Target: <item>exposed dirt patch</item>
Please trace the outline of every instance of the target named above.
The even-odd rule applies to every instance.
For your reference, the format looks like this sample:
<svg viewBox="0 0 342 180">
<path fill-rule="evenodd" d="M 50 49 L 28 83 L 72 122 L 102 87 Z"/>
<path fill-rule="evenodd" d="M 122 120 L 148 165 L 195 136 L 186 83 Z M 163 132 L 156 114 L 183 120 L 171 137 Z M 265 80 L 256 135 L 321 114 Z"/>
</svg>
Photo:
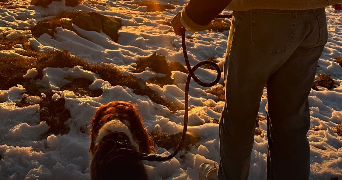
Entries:
<svg viewBox="0 0 342 180">
<path fill-rule="evenodd" d="M 335 87 L 334 81 L 333 80 L 329 75 L 325 74 L 318 74 L 317 76 L 316 74 L 316 79 L 315 79 L 313 84 L 312 89 L 319 91 L 318 85 L 319 86 L 324 87 L 328 89 L 329 90 L 330 90 Z"/>
<path fill-rule="evenodd" d="M 40 21 L 34 26 L 31 29 L 32 33 L 35 37 L 39 37 L 45 33 L 49 34 L 51 37 L 55 38 L 55 28 L 60 27 L 73 31 L 82 37 L 73 27 L 72 24 L 74 24 L 83 29 L 87 31 L 95 31 L 100 33 L 101 31 L 110 37 L 113 41 L 117 42 L 118 38 L 118 31 L 121 27 L 121 21 L 120 19 L 108 16 L 105 16 L 95 12 L 86 12 L 82 11 L 68 12 L 64 11 L 59 14 L 55 17 L 46 20 Z"/>
<path fill-rule="evenodd" d="M 175 149 L 176 149 L 181 139 L 182 133 L 180 132 L 181 133 L 172 134 L 170 135 L 164 132 L 158 131 L 152 131 L 151 134 L 152 137 L 156 145 L 157 145 L 168 150 L 172 148 Z M 186 134 L 186 136 L 185 140 L 181 149 L 186 149 L 184 150 L 189 151 L 191 146 L 193 146 L 200 141 L 200 138 L 194 135 L 190 134 Z"/>
<path fill-rule="evenodd" d="M 147 6 L 146 12 L 152 12 L 161 11 L 165 11 L 167 9 L 175 9 L 175 6 L 170 4 L 161 4 L 157 2 L 151 1 L 146 1 L 144 2 L 139 2 L 134 4 L 137 4 L 139 6 Z"/>
</svg>

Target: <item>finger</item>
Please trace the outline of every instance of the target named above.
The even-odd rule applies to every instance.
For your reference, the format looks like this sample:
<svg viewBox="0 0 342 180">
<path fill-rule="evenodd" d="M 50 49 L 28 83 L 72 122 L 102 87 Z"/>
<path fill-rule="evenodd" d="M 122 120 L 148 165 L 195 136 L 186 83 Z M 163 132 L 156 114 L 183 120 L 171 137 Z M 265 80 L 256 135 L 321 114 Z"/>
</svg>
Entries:
<svg viewBox="0 0 342 180">
<path fill-rule="evenodd" d="M 179 13 L 181 12 L 177 13 L 177 15 L 173 18 L 171 22 L 172 26 L 175 26 L 173 25 L 179 22 L 181 17 L 181 13 Z"/>
<path fill-rule="evenodd" d="M 173 29 L 175 33 L 175 34 L 179 35 L 179 32 L 182 26 L 180 23 L 175 24 L 173 25 Z"/>
</svg>

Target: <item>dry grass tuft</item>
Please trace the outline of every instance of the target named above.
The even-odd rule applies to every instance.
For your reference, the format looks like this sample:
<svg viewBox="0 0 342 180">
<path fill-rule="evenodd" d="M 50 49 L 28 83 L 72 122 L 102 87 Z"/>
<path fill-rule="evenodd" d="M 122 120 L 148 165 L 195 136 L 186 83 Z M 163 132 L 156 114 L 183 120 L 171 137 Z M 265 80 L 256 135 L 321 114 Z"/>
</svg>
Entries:
<svg viewBox="0 0 342 180">
<path fill-rule="evenodd" d="M 180 132 L 181 133 L 172 134 L 170 135 L 164 132 L 158 131 L 152 131 L 151 134 L 152 137 L 156 145 L 157 145 L 168 150 L 172 148 L 175 149 L 176 149 L 181 139 L 182 133 Z M 186 149 L 184 150 L 188 151 L 190 150 L 190 146 L 193 146 L 200 141 L 200 138 L 194 135 L 188 133 L 186 136 L 185 140 L 181 149 Z"/>
<path fill-rule="evenodd" d="M 186 73 L 188 73 L 188 71 L 181 63 L 177 62 L 167 62 L 168 64 L 168 68 L 170 72 L 173 71 L 178 71 Z"/>
<path fill-rule="evenodd" d="M 255 126 L 254 135 L 257 136 L 265 137 L 265 133 L 261 128 L 260 130 L 259 122 L 261 121 L 265 121 L 267 120 L 266 117 L 260 115 L 259 114 L 255 120 Z"/>
<path fill-rule="evenodd" d="M 9 88 L 17 85 L 18 84 L 22 84 L 27 80 L 22 76 L 25 75 L 28 69 L 30 69 L 36 65 L 37 61 L 38 60 L 33 58 L 19 57 L 0 57 L 0 77 L 1 81 L 0 85 L 0 89 L 9 89 Z"/>
<path fill-rule="evenodd" d="M 40 21 L 34 26 L 30 29 L 33 35 L 34 36 L 39 38 L 42 34 L 46 33 L 50 35 L 53 38 L 55 38 L 54 32 L 55 34 L 55 29 L 58 27 L 62 27 L 65 29 L 72 30 L 70 31 L 78 32 L 71 26 L 63 24 L 61 19 L 56 17 L 54 17 L 54 18 L 41 21 Z"/>
<path fill-rule="evenodd" d="M 254 134 L 255 136 L 259 136 L 264 137 L 265 135 L 265 133 L 263 132 L 264 131 L 259 128 L 255 128 Z"/>
<path fill-rule="evenodd" d="M 256 119 L 256 127 L 259 128 L 259 122 L 261 121 L 265 121 L 268 119 L 266 117 L 259 115 L 258 115 Z"/>
<path fill-rule="evenodd" d="M 206 64 L 202 66 L 203 68 L 208 69 L 215 70 L 217 69 L 213 66 L 209 64 Z M 208 58 L 208 60 L 215 63 L 219 66 L 218 62 L 219 64 L 219 61 L 214 57 L 212 56 Z M 223 66 L 221 70 L 221 66 L 220 69 L 222 72 L 223 68 Z"/>
<path fill-rule="evenodd" d="M 74 24 L 83 29 L 89 31 L 103 32 L 110 37 L 113 41 L 117 42 L 118 38 L 118 31 L 121 27 L 121 20 L 113 17 L 105 16 L 95 12 L 87 12 L 81 11 L 67 12 L 65 11 L 60 13 L 54 17 L 50 19 L 39 21 L 36 25 L 31 28 L 32 33 L 35 37 L 39 37 L 45 33 L 49 34 L 50 36 L 54 38 L 55 28 L 60 27 L 70 30 L 82 37 L 71 25 Z"/>
<path fill-rule="evenodd" d="M 23 87 L 26 89 L 26 93 L 30 95 L 36 96 L 40 96 L 41 94 L 41 92 L 46 92 L 51 91 L 47 89 L 41 85 L 37 84 L 35 80 L 31 79 L 30 79 L 28 80 L 23 83 Z"/>
<path fill-rule="evenodd" d="M 138 73 L 143 72 L 147 67 L 151 68 L 154 72 L 160 73 L 168 75 L 171 75 L 171 72 L 168 67 L 167 61 L 165 60 L 165 56 L 159 55 L 158 55 L 155 53 L 154 53 L 150 56 L 145 58 L 141 58 L 136 62 L 137 66 L 135 72 Z"/>
<path fill-rule="evenodd" d="M 342 124 L 339 124 L 336 128 L 336 130 L 335 130 L 338 135 L 341 136 L 342 136 Z"/>
<path fill-rule="evenodd" d="M 27 97 L 23 97 L 18 103 L 17 101 L 15 105 L 18 107 L 24 107 L 32 105 L 27 101 Z"/>
<path fill-rule="evenodd" d="M 80 4 L 82 4 L 83 0 L 65 0 L 65 5 L 68 6 L 74 7 Z"/>
<path fill-rule="evenodd" d="M 70 127 L 66 124 L 65 123 L 70 117 L 71 119 L 71 115 L 69 110 L 65 108 L 65 100 L 64 98 L 60 98 L 56 100 L 52 99 L 53 93 L 51 90 L 47 90 L 49 91 L 45 92 L 46 96 L 41 97 L 42 101 L 39 103 L 40 107 L 39 114 L 40 112 L 40 121 L 46 121 L 46 123 L 50 126 L 49 130 L 41 135 L 41 138 L 45 138 L 51 134 L 56 134 L 54 135 L 61 134 L 66 134 L 70 131 Z M 28 97 L 23 97 L 20 101 L 16 103 L 16 106 L 21 107 L 32 105 L 26 100 L 27 98 Z"/>
<path fill-rule="evenodd" d="M 212 123 L 219 124 L 220 120 L 216 118 L 212 119 L 210 119 L 210 123 Z"/>
<path fill-rule="evenodd" d="M 53 1 L 62 1 L 60 0 L 32 0 L 30 4 L 33 5 L 37 6 L 41 6 L 45 8 L 47 8 L 49 4 L 50 5 L 52 2 Z M 65 0 L 65 5 L 68 6 L 74 7 L 80 4 L 82 4 L 83 0 Z"/>
<path fill-rule="evenodd" d="M 172 24 L 170 22 L 166 21 L 160 21 L 159 24 L 170 26 L 172 26 Z"/>
<path fill-rule="evenodd" d="M 217 96 L 217 101 L 225 101 L 225 90 L 223 85 L 219 84 L 215 86 L 214 86 L 207 90 L 206 91 L 206 92 L 214 95 Z"/>
<path fill-rule="evenodd" d="M 87 0 L 87 2 L 88 2 L 95 5 L 99 5 L 106 6 L 106 2 L 99 0 Z"/>
<path fill-rule="evenodd" d="M 163 77 L 155 77 L 151 78 L 146 82 L 153 84 L 155 84 L 161 87 L 165 86 L 163 85 L 173 84 L 174 82 L 173 78 L 172 80 L 170 76 L 165 76 Z"/>
<path fill-rule="evenodd" d="M 85 96 L 96 97 L 101 96 L 103 92 L 102 91 L 101 89 L 97 90 L 90 90 L 89 87 L 92 83 L 92 81 L 84 78 L 77 78 L 79 79 L 74 79 L 71 83 L 67 84 L 62 87 L 61 86 L 61 90 L 68 90 L 72 91 L 78 96 Z"/>
<path fill-rule="evenodd" d="M 135 79 L 133 75 L 126 75 L 118 69 L 107 64 L 94 65 L 87 62 L 80 58 L 74 56 L 64 49 L 63 51 L 54 50 L 42 54 L 29 52 L 28 53 L 36 58 L 18 57 L 0 57 L 0 79 L 2 79 L 2 83 L 0 83 L 0 89 L 7 89 L 21 83 L 26 89 L 27 87 L 28 94 L 35 95 L 39 94 L 42 87 L 38 87 L 36 84 L 30 83 L 28 79 L 23 78 L 23 76 L 29 69 L 36 68 L 39 74 L 33 79 L 41 79 L 43 76 L 42 70 L 47 67 L 62 68 L 67 67 L 72 68 L 75 66 L 82 66 L 84 70 L 88 70 L 100 75 L 102 79 L 106 80 L 114 86 L 117 85 L 126 86 L 132 89 L 134 93 L 144 96 L 145 95 L 149 97 L 154 102 L 166 106 L 169 110 L 174 112 L 183 109 L 182 107 L 178 106 L 174 103 L 164 99 L 156 92 L 148 88 L 141 87 Z M 86 82 L 78 82 L 80 86 L 73 87 L 68 85 L 65 89 L 70 88 L 76 91 L 76 88 L 86 88 L 84 87 L 79 87 Z M 97 96 L 101 92 L 90 92 L 89 96 Z M 77 93 L 86 93 L 84 92 L 76 92 Z"/>
<path fill-rule="evenodd" d="M 267 120 L 266 117 L 259 115 L 258 115 L 256 119 L 256 126 L 255 130 L 254 135 L 258 135 L 262 137 L 266 136 L 265 135 L 264 131 L 261 129 L 260 128 L 259 123 L 260 121 L 264 121 Z"/>
<path fill-rule="evenodd" d="M 136 94 L 141 95 L 146 95 L 154 102 L 158 104 L 160 104 L 166 106 L 170 111 L 175 112 L 178 110 L 182 110 L 184 109 L 183 107 L 176 104 L 174 102 L 168 101 L 163 98 L 157 93 L 149 88 L 147 89 L 136 88 L 133 92 Z"/>
<path fill-rule="evenodd" d="M 317 86 L 325 87 L 326 88 L 330 90 L 335 87 L 334 81 L 333 80 L 329 75 L 325 74 L 318 74 L 315 79 L 313 84 L 312 89 L 319 91 L 319 88 Z"/>
<path fill-rule="evenodd" d="M 47 8 L 49 4 L 50 5 L 52 2 L 52 0 L 33 0 L 29 3 L 32 5 L 39 6 L 43 6 L 41 7 Z"/>
<path fill-rule="evenodd" d="M 32 50 L 32 49 L 30 45 L 28 39 L 30 38 L 26 36 L 21 35 L 23 36 L 18 36 L 14 38 L 8 39 L 2 36 L 0 36 L 0 50 L 8 50 L 12 49 L 14 45 L 18 44 L 22 44 L 23 48 L 26 50 Z"/>
<path fill-rule="evenodd" d="M 220 32 L 227 31 L 230 29 L 231 23 L 223 21 L 224 20 L 218 19 L 214 19 L 209 25 L 208 30 L 216 31 Z"/>
<path fill-rule="evenodd" d="M 136 62 L 137 66 L 135 71 L 133 72 L 138 73 L 143 72 L 147 67 L 151 68 L 153 72 L 164 74 L 166 75 L 163 77 L 155 77 L 148 80 L 149 84 L 150 83 L 156 84 L 162 87 L 163 86 L 167 84 L 172 84 L 175 82 L 174 81 L 171 77 L 171 71 L 179 71 L 187 73 L 187 71 L 184 66 L 177 62 L 167 62 L 164 56 L 155 54 L 154 52 L 151 56 L 145 58 L 141 58 Z"/>
<path fill-rule="evenodd" d="M 134 3 L 137 4 L 139 6 L 147 6 L 146 12 L 152 12 L 161 11 L 165 11 L 167 9 L 175 9 L 175 6 L 170 4 L 168 4 L 164 5 L 157 2 L 151 1 L 147 1 L 143 2 Z"/>
<path fill-rule="evenodd" d="M 70 131 L 70 127 L 64 123 L 70 118 L 71 118 L 71 115 L 69 110 L 65 108 L 65 100 L 64 98 L 60 98 L 56 101 L 52 99 L 52 93 L 48 93 L 41 103 L 40 104 L 40 120 L 42 121 L 46 121 L 47 123 L 50 127 L 48 131 L 41 136 L 46 137 L 51 134 L 66 134 Z"/>
<path fill-rule="evenodd" d="M 342 68 L 342 56 L 335 58 L 335 62 L 337 62 Z"/>
</svg>

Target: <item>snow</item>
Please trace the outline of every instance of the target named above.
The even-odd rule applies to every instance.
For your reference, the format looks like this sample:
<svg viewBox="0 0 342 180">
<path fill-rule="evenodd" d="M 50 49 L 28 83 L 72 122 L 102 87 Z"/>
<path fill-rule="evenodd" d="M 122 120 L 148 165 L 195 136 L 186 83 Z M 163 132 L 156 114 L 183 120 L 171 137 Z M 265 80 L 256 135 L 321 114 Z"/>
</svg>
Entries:
<svg viewBox="0 0 342 180">
<path fill-rule="evenodd" d="M 136 105 L 148 131 L 157 130 L 171 134 L 181 132 L 183 127 L 184 110 L 172 112 L 162 105 L 154 103 L 149 97 L 135 94 L 132 89 L 124 86 L 113 86 L 95 73 L 85 70 L 80 65 L 72 68 L 44 68 L 43 78 L 36 80 L 37 83 L 54 91 L 53 99 L 65 98 L 65 108 L 70 111 L 71 117 L 65 122 L 70 128 L 68 135 L 52 134 L 43 139 L 41 135 L 49 130 L 48 124 L 39 120 L 39 103 L 43 97 L 27 95 L 24 87 L 20 84 L 5 90 L 0 90 L 0 179 L 18 180 L 17 179 L 85 180 L 89 178 L 89 165 L 90 157 L 88 151 L 90 140 L 87 132 L 90 121 L 100 105 L 119 100 L 131 102 Z M 54 1 L 46 8 L 31 6 L 13 9 L 0 9 L 0 34 L 9 39 L 22 35 L 30 36 L 29 43 L 34 50 L 42 52 L 55 49 L 68 50 L 71 54 L 82 58 L 92 64 L 111 63 L 124 71 L 144 80 L 154 77 L 165 76 L 148 69 L 140 73 L 133 73 L 138 58 L 149 56 L 155 52 L 166 56 L 166 60 L 179 62 L 185 66 L 181 46 L 181 39 L 173 33 L 169 26 L 159 23 L 166 21 L 170 22 L 172 18 L 188 0 L 162 0 L 158 2 L 174 4 L 177 8 L 160 12 L 145 12 L 146 7 L 140 7 L 129 1 L 107 1 L 106 6 L 96 5 L 86 2 L 75 7 L 66 7 L 63 1 Z M 334 130 L 342 121 L 342 69 L 333 59 L 342 55 L 342 11 L 336 11 L 331 7 L 326 7 L 328 20 L 329 40 L 318 63 L 317 73 L 328 73 L 335 81 L 336 87 L 331 90 L 316 91 L 311 89 L 309 97 L 311 125 L 308 134 L 311 150 L 311 168 L 310 179 L 329 179 L 337 177 L 342 180 L 342 138 Z M 144 162 L 150 180 L 164 179 L 169 180 L 198 180 L 198 166 L 204 162 L 212 163 L 219 162 L 219 137 L 218 124 L 210 123 L 211 120 L 220 118 L 220 113 L 224 107 L 224 101 L 215 102 L 216 96 L 206 92 L 207 88 L 202 87 L 191 80 L 189 98 L 190 111 L 188 132 L 200 137 L 201 140 L 188 151 L 183 150 L 168 162 Z M 86 39 L 67 29 L 56 28 L 55 39 L 46 33 L 38 38 L 33 37 L 28 28 L 40 21 L 63 11 L 77 11 L 79 10 L 96 12 L 122 19 L 123 26 L 119 31 L 119 39 L 117 43 L 113 41 L 103 32 L 86 31 L 73 24 L 76 31 Z M 186 32 L 189 61 L 192 66 L 212 56 L 223 62 L 226 49 L 228 32 L 206 32 L 193 33 Z M 255 136 L 251 159 L 249 180 L 257 180 L 266 179 L 267 140 L 265 135 L 267 127 L 266 121 L 260 121 L 260 128 L 265 136 Z M 187 74 L 174 70 L 171 77 L 175 79 L 175 84 L 162 87 L 154 84 L 146 85 L 164 98 L 184 108 L 184 91 Z M 78 96 L 67 90 L 61 91 L 61 87 L 78 78 L 84 78 L 91 81 L 90 90 L 102 89 L 103 93 L 100 97 Z M 216 71 L 200 68 L 195 73 L 203 81 L 213 81 L 216 76 Z M 266 116 L 265 107 L 267 103 L 266 89 L 260 102 L 259 115 Z M 33 80 L 38 74 L 37 69 L 31 68 L 22 76 Z M 0 56 L 21 56 L 12 50 L 0 51 Z M 21 107 L 14 105 L 24 97 L 30 106 Z M 157 146 L 157 153 L 166 155 L 173 152 Z M 28 5 L 29 1 L 18 1 Z M 19 44 L 13 48 L 23 48 Z M 83 134 L 79 129 L 87 129 Z M 223 83 L 223 74 L 220 82 Z"/>
<path fill-rule="evenodd" d="M 33 68 L 26 71 L 28 72 L 24 75 L 22 76 L 25 78 L 33 78 L 37 76 L 38 74 L 38 70 L 37 72 L 36 68 Z"/>
</svg>

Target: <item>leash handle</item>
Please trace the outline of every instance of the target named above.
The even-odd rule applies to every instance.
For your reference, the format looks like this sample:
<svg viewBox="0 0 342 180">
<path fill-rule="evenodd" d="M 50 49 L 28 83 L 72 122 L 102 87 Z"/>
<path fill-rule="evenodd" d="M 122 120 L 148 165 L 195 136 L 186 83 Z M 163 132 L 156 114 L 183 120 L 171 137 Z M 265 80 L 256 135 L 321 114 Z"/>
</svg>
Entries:
<svg viewBox="0 0 342 180">
<path fill-rule="evenodd" d="M 191 78 L 193 78 L 195 82 L 202 86 L 206 87 L 210 87 L 216 84 L 220 79 L 221 75 L 221 71 L 219 67 L 216 63 L 213 62 L 208 60 L 200 62 L 193 67 L 191 68 L 188 57 L 186 49 L 185 34 L 186 29 L 182 26 L 182 43 L 183 53 L 186 64 L 189 74 L 188 73 L 185 89 L 185 106 L 184 123 L 182 135 L 181 139 L 177 147 L 173 153 L 167 156 L 162 156 L 155 154 L 139 154 L 140 159 L 144 160 L 153 161 L 165 161 L 169 160 L 175 156 L 181 149 L 185 140 L 187 130 L 188 120 L 188 108 L 189 104 L 188 100 L 189 86 Z M 209 83 L 204 82 L 197 78 L 195 74 L 194 73 L 197 69 L 205 64 L 209 64 L 215 67 L 215 68 L 217 72 L 217 76 L 215 80 Z"/>
</svg>

